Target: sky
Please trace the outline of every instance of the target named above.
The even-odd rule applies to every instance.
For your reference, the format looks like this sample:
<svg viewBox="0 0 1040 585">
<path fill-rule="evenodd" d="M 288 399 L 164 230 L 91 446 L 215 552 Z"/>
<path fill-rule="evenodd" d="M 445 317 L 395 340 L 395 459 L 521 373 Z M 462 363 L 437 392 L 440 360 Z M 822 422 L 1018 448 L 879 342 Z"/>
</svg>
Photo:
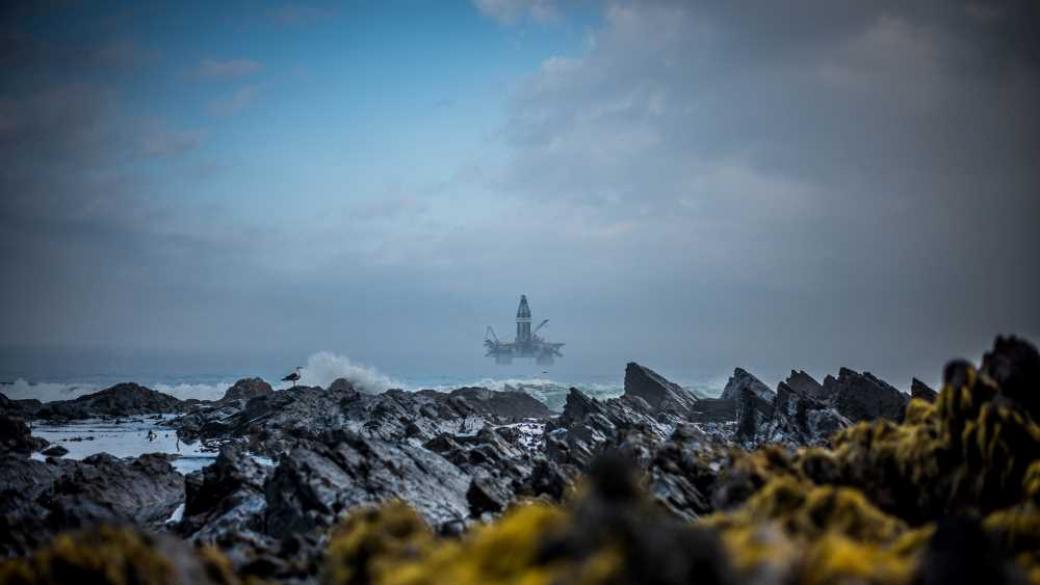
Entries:
<svg viewBox="0 0 1040 585">
<path fill-rule="evenodd" d="M 508 338 L 520 293 L 527 294 L 536 320 L 551 318 L 545 335 L 567 344 L 554 372 L 563 377 L 620 375 L 631 359 L 683 380 L 717 379 L 741 365 L 773 383 L 794 367 L 821 376 L 844 366 L 871 371 L 905 388 L 913 375 L 934 383 L 944 362 L 957 356 L 977 359 L 998 333 L 1040 339 L 1040 9 L 1035 2 L 797 0 L 783 3 L 686 1 L 518 0 L 336 2 L 101 2 L 54 0 L 4 3 L 0 21 L 0 377 L 72 376 L 105 368 L 165 371 L 279 371 L 325 350 L 400 376 L 495 373 L 480 344 L 488 324 Z"/>
</svg>

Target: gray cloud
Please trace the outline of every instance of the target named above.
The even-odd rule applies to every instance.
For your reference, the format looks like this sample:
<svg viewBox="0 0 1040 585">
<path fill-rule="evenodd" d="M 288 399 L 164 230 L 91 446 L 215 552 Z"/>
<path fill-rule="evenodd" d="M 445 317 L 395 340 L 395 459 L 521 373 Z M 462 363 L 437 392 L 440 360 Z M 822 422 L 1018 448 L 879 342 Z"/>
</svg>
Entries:
<svg viewBox="0 0 1040 585">
<path fill-rule="evenodd" d="M 1035 251 L 1040 248 L 1040 172 L 1031 160 L 1040 149 L 1040 114 L 1028 104 L 1040 103 L 1036 40 L 1023 22 L 1038 22 L 1032 4 L 858 4 L 803 2 L 766 7 L 741 3 L 640 2 L 612 3 L 587 55 L 551 59 L 516 93 L 504 135 L 514 152 L 497 186 L 537 205 L 569 205 L 566 216 L 604 238 L 597 246 L 613 265 L 592 270 L 587 277 L 604 291 L 619 286 L 640 286 L 646 294 L 612 310 L 643 315 L 650 324 L 662 310 L 677 317 L 653 344 L 671 361 L 701 362 L 702 355 L 722 353 L 729 362 L 748 360 L 775 374 L 792 365 L 826 368 L 843 363 L 887 371 L 901 380 L 953 354 L 972 354 L 1000 331 L 1040 332 L 1040 311 L 1033 300 L 1040 287 Z M 674 324 L 690 323 L 685 333 Z"/>
<path fill-rule="evenodd" d="M 557 371 L 618 373 L 629 358 L 689 376 L 716 376 L 739 364 L 774 380 L 794 366 L 822 374 L 843 365 L 871 370 L 904 385 L 911 375 L 930 375 L 953 355 L 976 356 L 992 335 L 1009 330 L 1039 336 L 1040 171 L 1033 160 L 1040 149 L 1040 99 L 1035 4 L 795 2 L 781 5 L 650 1 L 607 4 L 585 52 L 553 58 L 518 84 L 490 150 L 505 149 L 505 160 L 477 155 L 441 185 L 417 185 L 404 170 L 383 190 L 354 186 L 297 184 L 266 168 L 260 171 L 307 196 L 275 204 L 244 193 L 232 210 L 185 194 L 242 171 L 237 160 L 195 161 L 209 137 L 207 129 L 128 117 L 118 87 L 77 74 L 76 52 L 18 35 L 5 36 L 0 60 L 18 69 L 0 83 L 0 214 L 2 343 L 145 348 L 206 354 L 276 354 L 287 359 L 330 348 L 397 373 L 477 368 L 484 324 L 507 325 L 516 294 L 527 292 L 537 313 L 552 318 L 552 336 L 569 343 Z M 565 5 L 542 2 L 477 2 L 476 7 L 502 24 L 563 17 Z M 212 116 L 233 116 L 255 99 L 255 85 L 243 84 L 209 104 Z M 115 67 L 117 60 L 90 58 L 88 68 Z M 288 10 L 285 25 L 307 21 Z M 358 190 L 344 203 L 336 189 Z M 242 74 L 248 67 L 213 68 Z"/>
</svg>

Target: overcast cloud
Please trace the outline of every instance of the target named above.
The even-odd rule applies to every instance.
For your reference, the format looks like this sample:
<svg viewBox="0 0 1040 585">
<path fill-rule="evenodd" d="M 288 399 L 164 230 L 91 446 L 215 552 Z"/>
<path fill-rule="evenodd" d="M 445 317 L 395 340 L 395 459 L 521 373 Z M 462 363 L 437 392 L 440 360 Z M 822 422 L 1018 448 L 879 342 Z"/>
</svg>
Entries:
<svg viewBox="0 0 1040 585">
<path fill-rule="evenodd" d="M 976 355 L 1000 332 L 1040 337 L 1040 170 L 1040 52 L 1036 3 L 878 2 L 512 2 L 476 0 L 458 18 L 459 36 L 478 44 L 501 36 L 532 60 L 527 68 L 489 63 L 475 91 L 459 91 L 457 77 L 418 79 L 426 65 L 384 48 L 369 55 L 335 33 L 361 17 L 320 6 L 285 6 L 266 24 L 238 14 L 257 49 L 246 53 L 215 46 L 198 55 L 180 46 L 146 47 L 141 33 L 153 15 L 96 15 L 114 28 L 88 39 L 38 38 L 25 32 L 34 14 L 8 14 L 1 58 L 6 68 L 0 88 L 0 246 L 2 343 L 13 348 L 132 348 L 201 354 L 284 358 L 291 366 L 320 349 L 342 353 L 395 373 L 484 367 L 479 340 L 487 323 L 507 331 L 518 294 L 527 292 L 537 317 L 552 317 L 551 336 L 568 343 L 559 372 L 619 374 L 631 358 L 687 379 L 716 377 L 741 364 L 772 381 L 796 367 L 822 375 L 843 365 L 870 370 L 905 386 L 912 374 L 934 379 L 946 358 Z M 566 51 L 544 50 L 537 35 L 561 36 L 577 27 L 581 39 Z M 429 46 L 389 21 L 385 40 L 428 53 Z M 379 116 L 373 129 L 337 121 L 342 110 Z M 163 95 L 133 80 L 143 75 L 169 80 Z M 260 54 L 279 35 L 293 35 L 278 56 Z M 413 83 L 428 101 L 406 102 L 400 83 Z M 360 141 L 389 148 L 400 161 L 357 148 Z M 345 90 L 322 102 L 342 75 Z M 17 374 L 23 367 L 12 358 L 3 368 Z M 443 49 L 443 64 L 463 55 Z M 365 62 L 384 66 L 357 73 Z M 318 43 L 320 30 L 335 42 Z"/>
</svg>

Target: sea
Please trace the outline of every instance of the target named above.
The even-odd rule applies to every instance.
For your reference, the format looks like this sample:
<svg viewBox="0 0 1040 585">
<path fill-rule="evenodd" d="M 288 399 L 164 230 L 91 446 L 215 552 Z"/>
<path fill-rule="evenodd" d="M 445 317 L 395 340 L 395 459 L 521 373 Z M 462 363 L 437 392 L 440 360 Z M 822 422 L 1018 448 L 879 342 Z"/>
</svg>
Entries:
<svg viewBox="0 0 1040 585">
<path fill-rule="evenodd" d="M 462 387 L 477 386 L 499 391 L 522 391 L 543 402 L 553 411 L 562 411 L 569 388 L 574 387 L 597 399 L 609 399 L 623 394 L 623 371 L 554 374 L 553 370 L 532 366 L 508 368 L 504 375 L 444 373 L 429 375 L 391 374 L 331 352 L 318 352 L 308 357 L 301 368 L 299 384 L 325 387 L 339 377 L 347 378 L 364 392 L 377 393 L 394 388 L 412 391 L 427 389 L 446 391 Z M 216 453 L 205 445 L 181 442 L 173 431 L 163 427 L 161 417 L 133 417 L 125 420 L 92 420 L 58 424 L 34 422 L 33 434 L 69 449 L 66 458 L 81 459 L 103 451 L 118 457 L 131 457 L 154 452 L 178 455 L 173 465 L 184 474 L 204 467 L 215 459 Z M 290 383 L 280 381 L 286 372 L 234 372 L 181 374 L 158 371 L 137 372 L 111 371 L 98 373 L 93 372 L 34 379 L 18 376 L 0 382 L 0 392 L 11 399 L 36 399 L 44 402 L 71 399 L 98 391 L 118 383 L 131 381 L 181 399 L 217 400 L 238 378 L 258 376 L 266 380 L 277 390 L 288 388 Z M 715 396 L 721 392 L 725 379 L 689 380 L 671 378 L 677 383 L 702 395 Z M 258 456 L 262 464 L 272 463 Z"/>
</svg>

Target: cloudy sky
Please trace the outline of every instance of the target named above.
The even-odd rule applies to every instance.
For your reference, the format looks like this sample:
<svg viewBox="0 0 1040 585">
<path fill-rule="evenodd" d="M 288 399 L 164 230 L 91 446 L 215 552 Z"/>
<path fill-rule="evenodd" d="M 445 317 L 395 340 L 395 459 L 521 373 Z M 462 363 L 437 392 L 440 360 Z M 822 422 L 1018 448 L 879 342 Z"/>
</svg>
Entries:
<svg viewBox="0 0 1040 585">
<path fill-rule="evenodd" d="M 550 317 L 549 336 L 567 343 L 560 375 L 618 373 L 631 358 L 691 381 L 716 377 L 740 365 L 773 380 L 796 366 L 820 375 L 845 364 L 906 384 L 912 374 L 932 380 L 950 356 L 976 357 L 998 332 L 1016 332 L 1040 340 L 1040 19 L 1036 2 L 760 2 L 488 0 L 312 3 L 76 2 L 4 2 L 0 32 L 0 371 L 5 376 L 47 376 L 50 368 L 94 368 L 114 354 L 122 365 L 148 361 L 157 368 L 278 370 L 324 349 L 403 375 L 495 371 L 480 355 L 485 325 L 509 333 L 518 295 L 528 294 L 536 319 Z"/>
</svg>

